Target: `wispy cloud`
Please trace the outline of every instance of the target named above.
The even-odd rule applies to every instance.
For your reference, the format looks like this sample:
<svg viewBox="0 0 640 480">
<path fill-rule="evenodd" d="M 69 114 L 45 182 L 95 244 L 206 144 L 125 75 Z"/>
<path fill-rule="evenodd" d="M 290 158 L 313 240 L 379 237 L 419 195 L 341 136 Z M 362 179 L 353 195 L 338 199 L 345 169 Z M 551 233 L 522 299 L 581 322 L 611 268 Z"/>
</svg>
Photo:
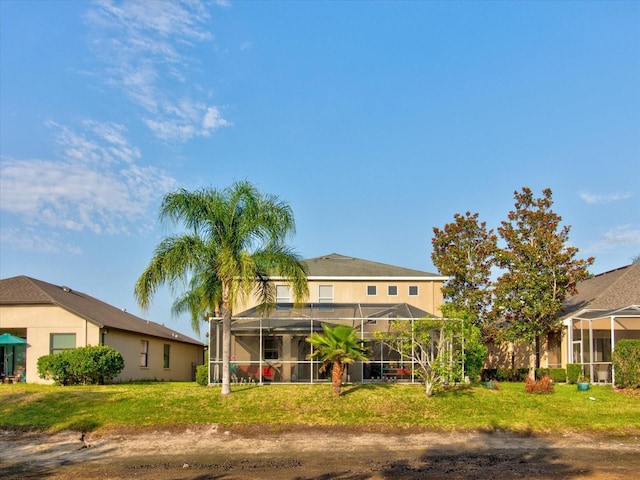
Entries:
<svg viewBox="0 0 640 480">
<path fill-rule="evenodd" d="M 56 159 L 20 159 L 3 157 L 0 167 L 0 210 L 17 216 L 26 229 L 41 226 L 52 227 L 59 231 L 88 231 L 98 234 L 127 233 L 148 226 L 149 208 L 163 194 L 175 186 L 175 181 L 163 172 L 151 166 L 140 165 L 141 154 L 138 149 L 130 145 L 126 137 L 126 129 L 118 124 L 87 121 L 80 126 L 79 131 L 51 122 L 47 125 L 52 129 L 60 151 Z M 19 240 L 21 236 L 17 230 L 3 231 L 4 240 Z M 33 246 L 43 243 L 36 237 L 32 237 Z"/>
<path fill-rule="evenodd" d="M 46 232 L 39 228 L 32 226 L 22 228 L 12 227 L 0 229 L 0 242 L 9 245 L 13 245 L 21 250 L 42 253 L 66 253 L 74 255 L 82 255 L 82 249 L 78 246 L 70 242 L 59 232 L 48 230 Z"/>
<path fill-rule="evenodd" d="M 178 140 L 183 141 L 200 136 L 209 136 L 219 128 L 232 124 L 223 118 L 218 107 L 208 103 L 206 90 L 202 89 L 192 77 L 199 66 L 189 53 L 199 44 L 213 41 L 213 35 L 207 29 L 207 23 L 210 17 L 206 4 L 197 0 L 191 1 L 115 2 L 110 0 L 102 0 L 87 15 L 87 20 L 92 29 L 91 44 L 97 57 L 103 64 L 101 75 L 109 85 L 121 91 L 131 103 L 140 108 L 143 121 L 156 136 L 164 140 Z M 216 121 L 211 120 L 213 111 Z M 220 6 L 228 6 L 226 1 Z"/>
<path fill-rule="evenodd" d="M 620 225 L 609 230 L 597 241 L 591 244 L 587 249 L 588 252 L 593 253 L 608 251 L 620 247 L 627 246 L 640 245 L 640 227 L 632 225 Z"/>
<path fill-rule="evenodd" d="M 613 202 L 627 199 L 632 197 L 634 195 L 630 192 L 619 192 L 604 194 L 595 194 L 584 192 L 580 193 L 580 198 L 589 204 L 598 204 L 609 203 Z"/>
</svg>

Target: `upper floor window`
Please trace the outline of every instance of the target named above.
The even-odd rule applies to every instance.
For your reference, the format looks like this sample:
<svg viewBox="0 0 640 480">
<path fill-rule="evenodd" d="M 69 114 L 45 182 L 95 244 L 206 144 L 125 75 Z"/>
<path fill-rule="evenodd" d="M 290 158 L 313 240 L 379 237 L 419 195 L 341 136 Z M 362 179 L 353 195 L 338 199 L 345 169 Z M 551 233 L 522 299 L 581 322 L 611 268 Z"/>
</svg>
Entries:
<svg viewBox="0 0 640 480">
<path fill-rule="evenodd" d="M 388 285 L 388 295 L 391 296 L 397 296 L 398 294 L 398 287 L 394 285 L 390 285 L 389 287 Z"/>
<path fill-rule="evenodd" d="M 377 287 L 374 285 L 368 285 L 367 288 L 367 296 L 376 296 L 377 294 Z"/>
<path fill-rule="evenodd" d="M 51 354 L 58 353 L 62 351 L 71 349 L 76 348 L 76 333 L 52 333 L 50 336 L 50 350 Z"/>
<path fill-rule="evenodd" d="M 333 285 L 319 285 L 319 295 L 318 299 L 319 303 L 332 303 L 334 299 L 333 292 Z"/>
<path fill-rule="evenodd" d="M 412 286 L 409 286 L 408 291 L 409 296 L 418 296 L 418 291 L 419 293 L 418 286 L 416 285 Z"/>
<path fill-rule="evenodd" d="M 141 340 L 140 345 L 140 366 L 143 367 L 148 367 L 149 346 L 149 342 L 145 340 Z"/>
<path fill-rule="evenodd" d="M 280 304 L 281 303 L 291 303 L 291 288 L 287 285 L 276 285 L 276 303 Z"/>
</svg>

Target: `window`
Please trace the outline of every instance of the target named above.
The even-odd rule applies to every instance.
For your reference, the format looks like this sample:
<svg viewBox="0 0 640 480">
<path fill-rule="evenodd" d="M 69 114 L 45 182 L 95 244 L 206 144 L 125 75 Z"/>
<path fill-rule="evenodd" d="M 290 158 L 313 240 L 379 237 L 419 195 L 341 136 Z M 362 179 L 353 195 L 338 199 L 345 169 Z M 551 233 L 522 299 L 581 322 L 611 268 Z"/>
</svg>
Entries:
<svg viewBox="0 0 640 480">
<path fill-rule="evenodd" d="M 148 367 L 149 342 L 145 340 L 141 340 L 140 345 L 140 366 L 143 367 Z"/>
<path fill-rule="evenodd" d="M 275 360 L 279 358 L 279 343 L 277 337 L 265 337 L 263 340 L 263 355 L 265 360 Z"/>
<path fill-rule="evenodd" d="M 167 369 L 170 368 L 170 345 L 168 344 L 164 344 L 163 359 L 163 368 Z"/>
<path fill-rule="evenodd" d="M 76 334 L 63 333 L 59 334 L 50 334 L 50 350 L 51 354 L 58 353 L 62 351 L 72 349 L 76 347 Z"/>
<path fill-rule="evenodd" d="M 287 303 L 291 303 L 291 291 L 289 285 L 276 285 L 276 304 Z"/>
<path fill-rule="evenodd" d="M 397 296 L 398 294 L 398 287 L 394 285 L 390 285 L 389 287 L 388 285 L 388 295 L 391 296 Z"/>
<path fill-rule="evenodd" d="M 418 286 L 409 286 L 408 292 L 409 296 L 418 296 Z"/>
<path fill-rule="evenodd" d="M 370 285 L 368 286 L 367 287 L 367 296 L 376 296 L 377 294 L 377 287 L 374 285 Z"/>
<path fill-rule="evenodd" d="M 320 285 L 319 288 L 319 300 L 318 298 L 319 303 L 332 303 L 333 301 L 333 285 Z"/>
</svg>

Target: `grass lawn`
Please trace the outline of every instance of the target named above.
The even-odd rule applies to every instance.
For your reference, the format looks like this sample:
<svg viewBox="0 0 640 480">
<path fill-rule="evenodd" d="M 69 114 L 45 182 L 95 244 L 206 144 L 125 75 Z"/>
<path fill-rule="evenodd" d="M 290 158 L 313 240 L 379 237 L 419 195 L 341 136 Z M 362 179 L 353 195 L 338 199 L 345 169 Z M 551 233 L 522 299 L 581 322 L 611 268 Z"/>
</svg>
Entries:
<svg viewBox="0 0 640 480">
<path fill-rule="evenodd" d="M 293 385 L 233 386 L 231 395 L 222 398 L 219 387 L 202 387 L 192 383 L 147 383 L 98 386 L 82 386 L 62 387 L 28 384 L 0 385 L 0 429 L 56 431 L 68 429 L 82 431 L 92 431 L 112 427 L 162 427 L 214 423 L 228 426 L 257 424 L 277 430 L 299 425 L 338 426 L 378 429 L 493 430 L 499 429 L 536 433 L 595 432 L 614 434 L 640 434 L 640 396 L 615 393 L 610 386 L 592 386 L 589 391 L 579 393 L 575 385 L 556 385 L 554 394 L 526 394 L 522 383 L 502 383 L 500 390 L 491 390 L 481 386 L 460 388 L 429 398 L 425 397 L 423 387 L 416 385 L 349 385 L 344 387 L 342 398 L 332 398 L 330 385 Z"/>
</svg>

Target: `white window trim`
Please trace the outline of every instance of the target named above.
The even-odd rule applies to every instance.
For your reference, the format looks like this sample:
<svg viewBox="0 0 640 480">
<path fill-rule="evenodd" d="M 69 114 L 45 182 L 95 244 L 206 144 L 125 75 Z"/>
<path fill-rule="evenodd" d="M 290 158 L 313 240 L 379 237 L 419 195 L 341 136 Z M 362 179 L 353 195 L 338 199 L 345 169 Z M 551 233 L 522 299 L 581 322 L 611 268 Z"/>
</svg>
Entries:
<svg viewBox="0 0 640 480">
<path fill-rule="evenodd" d="M 321 303 L 333 303 L 334 301 L 334 290 L 333 285 L 319 285 L 318 288 L 318 302 Z M 330 288 L 331 292 L 331 296 L 329 297 L 320 295 L 323 288 Z"/>
</svg>

